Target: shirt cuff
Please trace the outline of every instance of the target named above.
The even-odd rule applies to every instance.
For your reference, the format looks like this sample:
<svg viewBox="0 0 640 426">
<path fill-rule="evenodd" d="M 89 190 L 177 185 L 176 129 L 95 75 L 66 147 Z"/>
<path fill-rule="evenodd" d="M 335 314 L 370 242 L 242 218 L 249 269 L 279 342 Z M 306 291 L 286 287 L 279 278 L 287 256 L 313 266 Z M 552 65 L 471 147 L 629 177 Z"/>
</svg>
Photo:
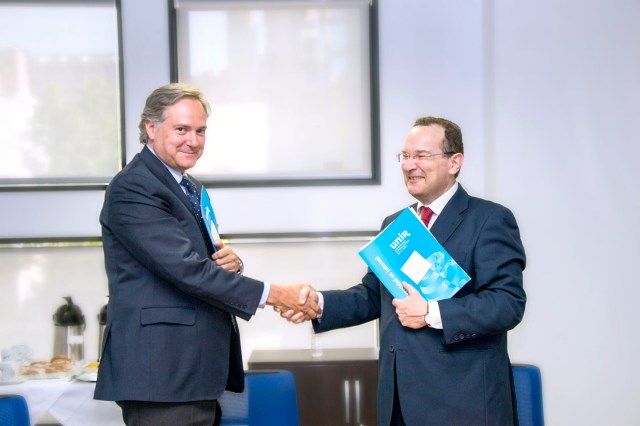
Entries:
<svg viewBox="0 0 640 426">
<path fill-rule="evenodd" d="M 429 313 L 425 316 L 425 320 L 430 328 L 439 329 L 443 329 L 443 326 L 438 303 L 437 301 L 429 301 Z"/>
<path fill-rule="evenodd" d="M 321 319 L 324 308 L 324 298 L 322 293 L 321 292 L 317 292 L 318 296 L 318 305 L 321 311 L 320 312 L 316 318 L 319 321 Z"/>
<path fill-rule="evenodd" d="M 264 282 L 264 287 L 263 291 L 262 296 L 259 303 L 259 308 L 264 308 L 266 305 L 267 298 L 269 294 L 270 290 L 270 283 L 268 282 Z"/>
</svg>

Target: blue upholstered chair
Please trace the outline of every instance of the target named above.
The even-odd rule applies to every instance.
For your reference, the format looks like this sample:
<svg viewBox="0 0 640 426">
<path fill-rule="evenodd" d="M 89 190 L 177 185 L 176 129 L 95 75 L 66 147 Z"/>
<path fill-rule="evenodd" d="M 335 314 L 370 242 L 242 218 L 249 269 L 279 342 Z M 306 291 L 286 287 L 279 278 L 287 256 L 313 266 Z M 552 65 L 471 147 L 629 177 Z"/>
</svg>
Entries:
<svg viewBox="0 0 640 426">
<path fill-rule="evenodd" d="M 0 395 L 0 425 L 5 426 L 30 426 L 30 421 L 28 409 L 26 401 L 23 396 L 15 395 Z"/>
<path fill-rule="evenodd" d="M 245 389 L 243 393 L 238 393 L 225 392 L 219 400 L 222 410 L 222 418 L 221 425 L 230 426 L 239 426 L 243 425 L 254 426 L 298 426 L 298 412 L 295 379 L 292 373 L 288 371 L 272 370 L 250 370 L 245 372 Z"/>
<path fill-rule="evenodd" d="M 512 368 L 514 379 L 518 416 L 520 426 L 543 426 L 544 424 L 541 377 L 540 369 L 534 365 L 524 364 L 512 364 Z"/>
</svg>

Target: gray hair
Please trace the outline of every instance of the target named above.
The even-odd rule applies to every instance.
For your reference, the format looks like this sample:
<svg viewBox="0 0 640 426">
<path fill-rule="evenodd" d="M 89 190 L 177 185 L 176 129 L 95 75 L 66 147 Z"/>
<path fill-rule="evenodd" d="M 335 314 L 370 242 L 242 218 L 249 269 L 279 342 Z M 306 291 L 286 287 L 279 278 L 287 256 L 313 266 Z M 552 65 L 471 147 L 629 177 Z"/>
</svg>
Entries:
<svg viewBox="0 0 640 426">
<path fill-rule="evenodd" d="M 207 118 L 211 111 L 210 106 L 203 93 L 198 89 L 182 83 L 170 83 L 155 90 L 150 94 L 146 100 L 139 125 L 139 132 L 140 142 L 144 144 L 148 143 L 148 136 L 146 130 L 145 122 L 150 121 L 154 123 L 162 123 L 165 118 L 165 109 L 183 99 L 188 98 L 196 100 L 201 103 L 205 111 Z"/>
</svg>

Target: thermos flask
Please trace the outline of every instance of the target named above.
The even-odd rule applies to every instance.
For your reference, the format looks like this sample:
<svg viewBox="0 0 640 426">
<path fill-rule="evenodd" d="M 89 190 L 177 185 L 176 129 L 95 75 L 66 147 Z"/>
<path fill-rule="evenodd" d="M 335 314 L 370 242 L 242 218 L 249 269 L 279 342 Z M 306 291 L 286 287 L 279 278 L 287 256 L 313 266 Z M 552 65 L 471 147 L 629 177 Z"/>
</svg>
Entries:
<svg viewBox="0 0 640 426">
<path fill-rule="evenodd" d="M 68 296 L 63 298 L 68 302 L 66 304 L 59 307 L 53 316 L 54 324 L 54 342 L 53 355 L 64 355 L 68 357 L 73 361 L 79 361 L 84 359 L 84 338 L 85 320 L 81 310 L 78 306 L 74 304 L 71 297 Z"/>
</svg>

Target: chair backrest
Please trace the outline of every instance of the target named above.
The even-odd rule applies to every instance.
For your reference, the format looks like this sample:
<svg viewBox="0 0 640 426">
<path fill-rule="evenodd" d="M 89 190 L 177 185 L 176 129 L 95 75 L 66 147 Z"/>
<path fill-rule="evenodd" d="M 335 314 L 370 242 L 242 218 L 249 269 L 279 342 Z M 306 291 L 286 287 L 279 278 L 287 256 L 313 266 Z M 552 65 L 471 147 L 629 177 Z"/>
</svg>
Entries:
<svg viewBox="0 0 640 426">
<path fill-rule="evenodd" d="M 250 370 L 245 372 L 245 389 L 243 393 L 225 392 L 219 400 L 222 411 L 221 425 L 232 426 L 248 425 L 253 426 L 298 426 L 298 411 L 295 378 L 291 372 L 279 370 Z"/>
<path fill-rule="evenodd" d="M 25 398 L 19 395 L 0 395 L 0 425 L 5 426 L 30 426 L 30 421 L 27 404 Z"/>
<path fill-rule="evenodd" d="M 540 371 L 537 366 L 526 364 L 512 364 L 512 368 L 514 379 L 518 416 L 519 426 L 544 426 L 541 375 Z"/>
</svg>

